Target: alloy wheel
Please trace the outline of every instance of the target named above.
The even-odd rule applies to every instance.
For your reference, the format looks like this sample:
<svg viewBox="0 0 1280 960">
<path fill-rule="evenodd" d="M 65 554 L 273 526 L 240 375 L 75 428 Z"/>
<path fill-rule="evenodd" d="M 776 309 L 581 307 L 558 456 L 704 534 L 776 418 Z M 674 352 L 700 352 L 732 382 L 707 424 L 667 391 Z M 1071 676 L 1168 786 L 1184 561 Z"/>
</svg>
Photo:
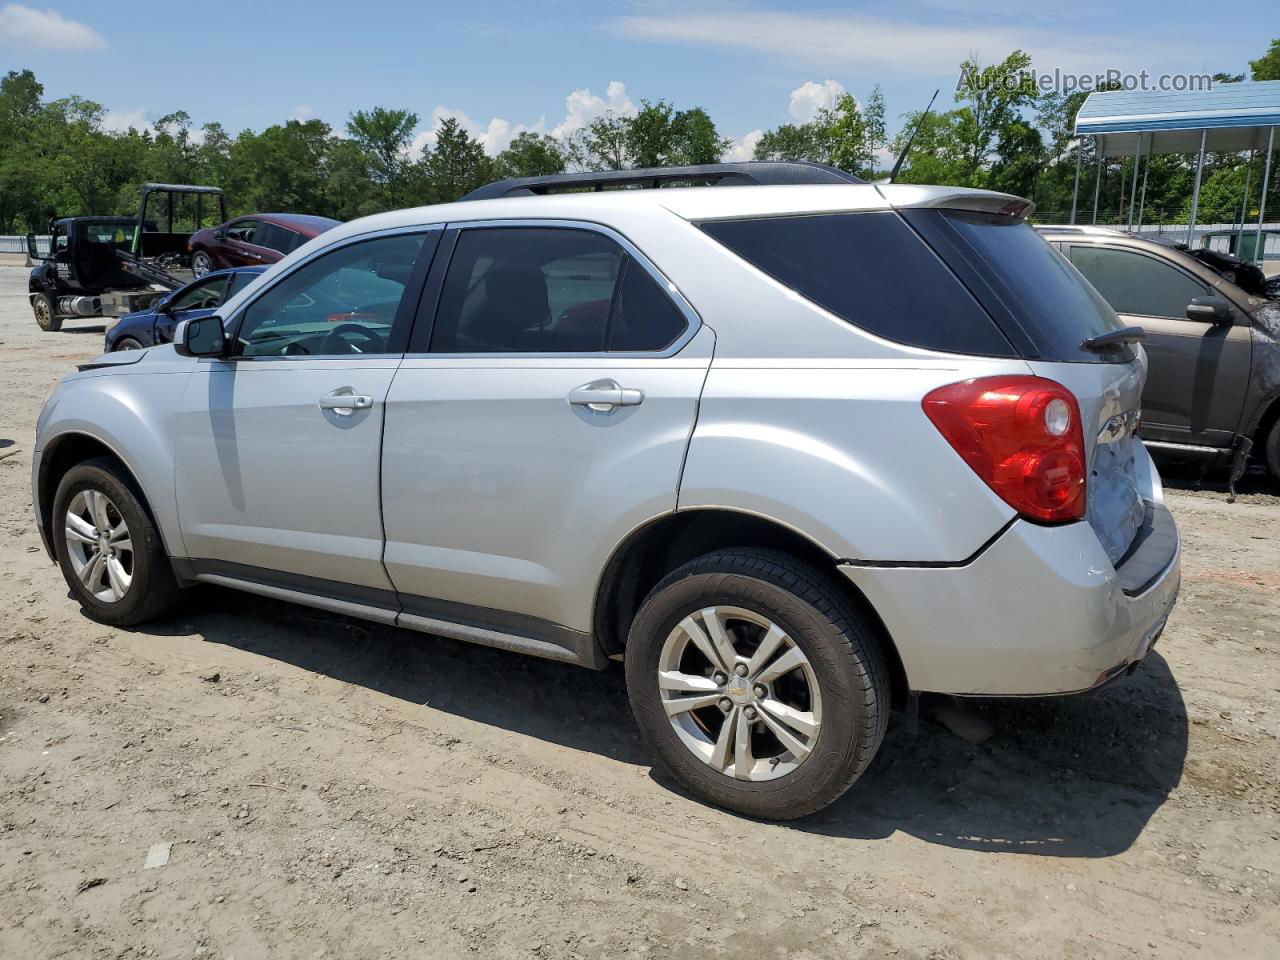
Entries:
<svg viewBox="0 0 1280 960">
<path fill-rule="evenodd" d="M 86 590 L 101 602 L 114 603 L 124 598 L 131 586 L 134 566 L 134 550 L 127 523 L 116 505 L 102 492 L 91 488 L 78 491 L 69 503 L 64 522 L 64 535 L 72 568 Z"/>
<path fill-rule="evenodd" d="M 199 278 L 208 274 L 211 270 L 212 266 L 211 261 L 207 254 L 200 252 L 193 257 L 192 264 L 193 277 Z"/>
<path fill-rule="evenodd" d="M 760 614 L 737 607 L 714 605 L 686 616 L 667 636 L 660 654 L 657 681 L 666 714 L 681 743 L 710 768 L 737 780 L 758 781 L 771 780 L 794 771 L 813 751 L 821 726 L 821 694 L 814 669 L 802 650 L 780 626 Z"/>
</svg>

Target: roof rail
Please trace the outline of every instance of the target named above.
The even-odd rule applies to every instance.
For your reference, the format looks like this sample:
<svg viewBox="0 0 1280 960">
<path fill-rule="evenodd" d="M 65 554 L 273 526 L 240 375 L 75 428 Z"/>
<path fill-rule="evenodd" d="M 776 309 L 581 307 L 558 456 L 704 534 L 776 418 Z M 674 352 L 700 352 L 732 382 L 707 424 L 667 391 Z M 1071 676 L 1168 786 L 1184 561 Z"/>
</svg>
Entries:
<svg viewBox="0 0 1280 960">
<path fill-rule="evenodd" d="M 482 186 L 464 196 L 462 200 L 475 200 L 517 196 L 541 195 L 587 189 L 598 191 L 611 187 L 656 188 L 673 181 L 705 181 L 709 185 L 726 186 L 795 184 L 861 184 L 867 181 L 854 175 L 827 165 L 804 161 L 791 162 L 750 161 L 742 162 L 587 172 L 500 180 Z"/>
</svg>

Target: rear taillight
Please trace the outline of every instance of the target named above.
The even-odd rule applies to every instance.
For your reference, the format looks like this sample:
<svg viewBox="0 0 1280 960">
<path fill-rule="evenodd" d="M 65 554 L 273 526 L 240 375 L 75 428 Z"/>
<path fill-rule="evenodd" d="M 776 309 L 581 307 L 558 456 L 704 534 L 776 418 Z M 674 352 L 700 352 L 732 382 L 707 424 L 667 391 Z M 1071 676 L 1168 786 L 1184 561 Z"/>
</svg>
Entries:
<svg viewBox="0 0 1280 960">
<path fill-rule="evenodd" d="M 1086 511 L 1086 458 L 1078 404 L 1073 394 L 1059 383 L 1038 377 L 1014 375 L 982 378 L 951 384 L 931 391 L 923 400 L 924 412 L 967 464 L 1007 503 L 1025 517 L 1044 522 L 1057 522 L 1081 519 Z"/>
</svg>

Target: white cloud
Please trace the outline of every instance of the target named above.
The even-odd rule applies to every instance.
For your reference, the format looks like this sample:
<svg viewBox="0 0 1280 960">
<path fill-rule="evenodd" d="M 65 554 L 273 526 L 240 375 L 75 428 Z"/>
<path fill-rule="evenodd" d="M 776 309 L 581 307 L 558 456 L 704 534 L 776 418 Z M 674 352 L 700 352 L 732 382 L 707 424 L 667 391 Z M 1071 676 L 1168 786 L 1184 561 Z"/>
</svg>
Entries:
<svg viewBox="0 0 1280 960">
<path fill-rule="evenodd" d="M 734 142 L 725 153 L 722 159 L 726 162 L 732 162 L 749 161 L 753 159 L 755 148 L 764 134 L 763 129 L 756 129 L 745 134 Z"/>
<path fill-rule="evenodd" d="M 312 106 L 304 103 L 294 107 L 289 119 L 300 122 L 305 122 L 315 117 L 315 112 Z"/>
<path fill-rule="evenodd" d="M 139 108 L 132 108 L 133 109 L 108 110 L 104 115 L 101 122 L 101 129 L 108 132 L 117 133 L 123 133 L 131 128 L 144 131 L 150 128 L 146 110 Z"/>
<path fill-rule="evenodd" d="M 791 115 L 800 124 L 812 122 L 822 110 L 833 110 L 837 102 L 847 92 L 841 83 L 827 78 L 822 84 L 811 80 L 791 91 L 789 111 Z"/>
<path fill-rule="evenodd" d="M 479 141 L 487 154 L 496 155 L 506 148 L 514 137 L 524 132 L 544 133 L 546 124 L 544 117 L 532 124 L 514 123 L 496 116 L 483 125 L 468 116 L 465 112 L 439 104 L 432 112 L 430 129 L 417 134 L 410 146 L 410 153 L 417 154 L 425 146 L 433 147 L 440 126 L 446 118 L 453 117 L 468 134 Z"/>
<path fill-rule="evenodd" d="M 107 46 L 106 40 L 95 30 L 83 23 L 65 18 L 54 10 L 40 10 L 14 3 L 0 8 L 0 45 L 36 49 L 59 50 L 81 50 L 101 48 Z"/>
<path fill-rule="evenodd" d="M 438 104 L 432 111 L 429 127 L 415 135 L 408 148 L 409 155 L 417 157 L 424 148 L 434 148 L 439 127 L 446 118 L 453 117 L 467 133 L 480 142 L 487 154 L 496 155 L 508 147 L 513 139 L 521 133 L 550 134 L 562 140 L 585 127 L 593 120 L 607 112 L 620 116 L 633 116 L 638 110 L 627 95 L 625 84 L 619 81 L 610 81 L 603 97 L 592 93 L 588 88 L 575 89 L 565 99 L 565 118 L 549 130 L 545 116 L 532 123 L 516 122 L 500 117 L 491 117 L 487 123 L 480 123 L 461 110 Z"/>
<path fill-rule="evenodd" d="M 566 98 L 566 117 L 550 131 L 553 136 L 564 138 L 589 125 L 592 121 L 608 112 L 625 117 L 633 116 L 638 111 L 627 95 L 625 84 L 619 81 L 611 81 L 607 86 L 605 98 L 595 95 L 587 88 L 575 89 Z"/>
<path fill-rule="evenodd" d="M 934 76 L 956 71 L 960 63 L 973 52 L 990 58 L 1020 47 L 1030 53 L 1041 69 L 1085 70 L 1182 62 L 1186 57 L 1173 44 L 1151 41 L 1138 45 L 1104 32 L 1071 36 L 1062 30 L 1000 22 L 933 23 L 890 20 L 856 14 L 817 14 L 740 10 L 729 16 L 690 14 L 628 16 L 613 23 L 621 34 L 638 39 L 742 49 L 812 66 L 855 69 L 865 74 L 870 67 L 897 72 L 908 70 Z"/>
</svg>

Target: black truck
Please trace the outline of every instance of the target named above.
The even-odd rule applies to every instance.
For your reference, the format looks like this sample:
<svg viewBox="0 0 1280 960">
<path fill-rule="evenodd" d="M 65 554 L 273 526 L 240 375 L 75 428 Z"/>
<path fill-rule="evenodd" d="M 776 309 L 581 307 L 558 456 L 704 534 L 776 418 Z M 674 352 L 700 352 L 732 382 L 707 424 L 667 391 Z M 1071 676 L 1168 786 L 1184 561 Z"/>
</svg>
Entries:
<svg viewBox="0 0 1280 960">
<path fill-rule="evenodd" d="M 203 227 L 223 223 L 227 220 L 225 199 L 219 187 L 149 183 L 143 186 L 138 216 L 93 216 L 60 218 L 51 222 L 49 254 L 38 254 L 33 233 L 28 235 L 28 255 L 35 264 L 29 277 L 29 298 L 37 324 L 45 331 L 58 331 L 67 317 L 83 318 L 121 315 L 146 308 L 157 297 L 191 280 L 188 244 L 191 234 Z"/>
</svg>

